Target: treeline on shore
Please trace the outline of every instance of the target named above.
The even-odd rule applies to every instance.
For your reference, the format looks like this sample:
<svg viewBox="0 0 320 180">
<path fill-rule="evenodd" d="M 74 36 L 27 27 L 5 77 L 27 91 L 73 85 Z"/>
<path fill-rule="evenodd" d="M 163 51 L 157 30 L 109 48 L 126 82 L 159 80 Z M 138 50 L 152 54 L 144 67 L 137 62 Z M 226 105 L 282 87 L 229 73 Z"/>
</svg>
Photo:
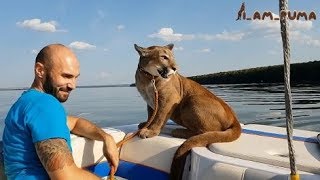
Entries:
<svg viewBox="0 0 320 180">
<path fill-rule="evenodd" d="M 270 66 L 253 68 L 233 71 L 222 72 L 210 74 L 187 77 L 201 84 L 231 84 L 254 83 L 284 83 L 284 65 L 273 65 L 275 66 Z M 320 61 L 313 61 L 311 62 L 299 63 L 295 63 L 290 65 L 290 82 L 294 84 L 303 83 L 320 83 Z"/>
</svg>

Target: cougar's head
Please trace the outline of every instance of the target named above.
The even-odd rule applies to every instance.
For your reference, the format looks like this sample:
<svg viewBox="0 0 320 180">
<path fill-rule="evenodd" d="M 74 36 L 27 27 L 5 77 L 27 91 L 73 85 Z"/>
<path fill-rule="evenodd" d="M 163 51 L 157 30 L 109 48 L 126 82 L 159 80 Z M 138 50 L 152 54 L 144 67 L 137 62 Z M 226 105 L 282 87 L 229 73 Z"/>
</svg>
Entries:
<svg viewBox="0 0 320 180">
<path fill-rule="evenodd" d="M 174 44 L 169 44 L 165 46 L 153 46 L 146 48 L 141 47 L 135 44 L 134 43 L 135 50 L 139 53 L 140 57 L 139 62 L 139 68 L 140 68 L 145 71 L 154 76 L 160 76 L 163 78 L 167 78 L 171 75 L 174 74 L 177 70 L 177 68 L 172 49 L 173 49 Z"/>
</svg>

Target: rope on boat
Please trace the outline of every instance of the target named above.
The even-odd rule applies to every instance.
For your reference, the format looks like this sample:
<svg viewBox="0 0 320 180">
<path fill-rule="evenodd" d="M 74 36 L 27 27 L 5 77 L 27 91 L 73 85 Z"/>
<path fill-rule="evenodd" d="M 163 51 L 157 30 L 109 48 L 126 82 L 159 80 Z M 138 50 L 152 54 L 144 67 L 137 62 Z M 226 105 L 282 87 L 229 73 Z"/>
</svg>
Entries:
<svg viewBox="0 0 320 180">
<path fill-rule="evenodd" d="M 288 11 L 288 0 L 279 0 L 279 13 L 280 17 L 281 33 L 283 47 L 284 63 L 284 80 L 285 98 L 286 120 L 287 137 L 290 163 L 291 176 L 291 180 L 300 180 L 299 175 L 297 172 L 296 164 L 295 159 L 295 152 L 293 144 L 293 123 L 292 106 L 291 108 L 292 102 L 291 92 L 290 81 L 290 48 L 289 39 L 288 24 L 288 20 L 287 16 L 281 16 L 281 11 Z"/>
<path fill-rule="evenodd" d="M 142 128 L 138 130 L 132 134 L 126 137 L 122 140 L 116 144 L 118 148 L 121 148 L 123 144 L 124 144 L 129 140 L 131 139 L 139 133 L 141 129 L 146 128 L 149 126 L 155 117 L 158 110 L 158 92 L 156 87 L 155 82 L 154 76 L 152 76 L 151 82 L 153 86 L 154 90 L 154 110 L 151 116 L 148 118 L 146 123 L 143 128 Z M 111 166 L 110 174 L 108 178 L 108 180 L 115 180 L 115 173 L 116 173 L 114 168 L 112 167 Z M 105 155 L 102 155 L 102 159 L 104 156 Z M 101 158 L 100 162 L 102 160 Z"/>
<path fill-rule="evenodd" d="M 116 144 L 119 149 L 124 143 L 125 143 L 129 140 L 131 139 L 139 133 L 141 129 L 147 128 L 151 123 L 155 117 L 158 110 L 158 92 L 156 88 L 155 81 L 154 77 L 151 81 L 152 84 L 154 89 L 154 110 L 152 114 L 148 119 L 146 123 L 143 127 L 132 134 L 126 137 L 122 140 Z"/>
</svg>

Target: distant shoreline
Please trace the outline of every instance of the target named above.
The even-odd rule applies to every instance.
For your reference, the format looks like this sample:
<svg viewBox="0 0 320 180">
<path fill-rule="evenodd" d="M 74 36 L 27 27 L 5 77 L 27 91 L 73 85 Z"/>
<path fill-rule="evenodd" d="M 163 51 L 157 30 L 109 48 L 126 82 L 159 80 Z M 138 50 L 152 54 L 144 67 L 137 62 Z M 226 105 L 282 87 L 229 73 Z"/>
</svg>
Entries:
<svg viewBox="0 0 320 180">
<path fill-rule="evenodd" d="M 193 76 L 187 77 L 203 85 L 212 84 L 239 84 L 262 83 L 283 83 L 284 81 L 283 65 L 275 65 L 273 66 L 269 66 L 252 68 L 240 70 L 231 71 L 214 73 L 202 75 Z M 320 84 L 320 61 L 309 61 L 311 62 L 298 63 L 294 63 L 290 65 L 291 71 L 291 84 Z M 77 86 L 77 88 L 94 88 L 117 87 L 133 87 L 136 85 L 133 83 L 131 84 L 125 84 L 103 85 L 85 85 Z M 30 87 L 17 87 L 15 88 L 0 88 L 0 91 L 25 90 Z"/>
<path fill-rule="evenodd" d="M 199 83 L 204 85 L 209 84 L 239 84 L 262 83 L 284 83 L 284 65 L 273 65 L 275 66 L 270 66 L 253 68 L 233 71 L 215 73 L 188 77 L 189 78 Z M 312 62 L 298 63 L 294 63 L 290 65 L 290 80 L 291 84 L 304 84 L 302 83 L 309 84 L 320 84 L 320 61 L 310 61 Z"/>
</svg>

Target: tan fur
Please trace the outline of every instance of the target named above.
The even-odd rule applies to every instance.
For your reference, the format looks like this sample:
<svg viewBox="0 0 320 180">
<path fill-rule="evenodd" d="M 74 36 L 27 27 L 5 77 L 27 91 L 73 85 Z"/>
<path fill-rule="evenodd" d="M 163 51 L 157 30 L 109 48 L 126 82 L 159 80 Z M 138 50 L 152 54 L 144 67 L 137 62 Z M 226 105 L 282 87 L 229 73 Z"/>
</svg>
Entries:
<svg viewBox="0 0 320 180">
<path fill-rule="evenodd" d="M 161 129 L 166 123 L 169 118 L 187 129 L 176 129 L 171 133 L 175 137 L 184 138 L 188 139 L 178 148 L 174 156 L 171 168 L 170 180 L 182 179 L 181 178 L 186 156 L 192 147 L 202 146 L 206 146 L 212 143 L 221 142 L 228 142 L 236 140 L 241 135 L 241 127 L 234 112 L 228 104 L 205 88 L 199 84 L 182 76 L 176 72 L 177 68 L 175 60 L 172 52 L 173 44 L 165 46 L 152 46 L 147 48 L 143 48 L 136 45 L 134 46 L 140 56 L 138 68 L 135 76 L 137 89 L 148 105 L 148 116 L 150 117 L 153 112 L 154 104 L 154 90 L 151 81 L 152 77 L 154 77 L 157 90 L 159 94 L 158 103 L 158 110 L 154 119 L 149 126 L 142 129 L 138 135 L 142 138 L 148 138 L 159 135 Z M 140 129 L 147 123 L 146 122 L 139 124 Z"/>
</svg>

